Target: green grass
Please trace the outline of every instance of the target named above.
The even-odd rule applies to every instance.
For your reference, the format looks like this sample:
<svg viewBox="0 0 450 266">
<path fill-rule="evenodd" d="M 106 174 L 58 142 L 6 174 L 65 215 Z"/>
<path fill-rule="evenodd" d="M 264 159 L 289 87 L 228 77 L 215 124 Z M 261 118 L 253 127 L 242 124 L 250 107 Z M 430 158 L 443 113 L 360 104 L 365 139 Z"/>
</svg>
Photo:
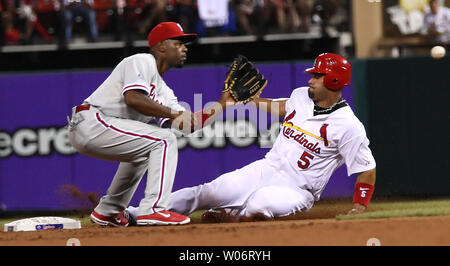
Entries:
<svg viewBox="0 0 450 266">
<path fill-rule="evenodd" d="M 396 217 L 408 217 L 431 216 L 450 215 L 450 200 L 446 199 L 440 200 L 427 200 L 407 201 L 385 202 L 374 202 L 369 205 L 370 208 L 365 212 L 361 214 L 350 215 L 342 214 L 336 216 L 336 219 L 340 220 L 361 219 L 393 218 Z"/>
</svg>

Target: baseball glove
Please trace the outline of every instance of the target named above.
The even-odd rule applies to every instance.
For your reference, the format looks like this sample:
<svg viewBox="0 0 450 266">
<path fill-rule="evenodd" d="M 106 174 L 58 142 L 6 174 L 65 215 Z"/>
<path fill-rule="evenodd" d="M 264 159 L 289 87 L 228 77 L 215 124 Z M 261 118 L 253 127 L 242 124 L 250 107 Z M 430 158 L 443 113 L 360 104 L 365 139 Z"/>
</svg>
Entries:
<svg viewBox="0 0 450 266">
<path fill-rule="evenodd" d="M 230 91 L 232 98 L 238 103 L 245 103 L 251 101 L 253 96 L 259 95 L 264 88 L 268 82 L 264 77 L 259 71 L 245 56 L 241 55 L 237 55 L 229 68 L 226 78 L 224 82 L 224 88 L 223 92 Z"/>
</svg>

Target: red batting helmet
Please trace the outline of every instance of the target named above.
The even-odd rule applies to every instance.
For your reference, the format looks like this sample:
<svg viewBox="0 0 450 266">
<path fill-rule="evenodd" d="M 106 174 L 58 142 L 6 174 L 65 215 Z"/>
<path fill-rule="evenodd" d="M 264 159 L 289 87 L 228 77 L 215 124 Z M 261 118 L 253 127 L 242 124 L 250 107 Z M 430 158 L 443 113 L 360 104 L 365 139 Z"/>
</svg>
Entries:
<svg viewBox="0 0 450 266">
<path fill-rule="evenodd" d="M 305 73 L 314 73 L 325 74 L 324 81 L 324 85 L 328 88 L 332 90 L 337 90 L 342 88 L 342 87 L 350 84 L 351 76 L 351 65 L 348 60 L 341 56 L 336 54 L 330 53 L 322 53 L 315 59 L 314 66 L 305 70 Z"/>
</svg>

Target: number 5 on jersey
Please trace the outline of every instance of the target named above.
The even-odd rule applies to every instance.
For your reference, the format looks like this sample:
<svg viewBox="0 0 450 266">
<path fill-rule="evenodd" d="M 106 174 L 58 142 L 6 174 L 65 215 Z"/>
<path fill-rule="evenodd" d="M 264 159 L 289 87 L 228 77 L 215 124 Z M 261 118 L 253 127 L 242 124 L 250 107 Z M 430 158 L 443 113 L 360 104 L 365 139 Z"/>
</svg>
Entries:
<svg viewBox="0 0 450 266">
<path fill-rule="evenodd" d="M 310 164 L 310 160 L 314 159 L 314 156 L 309 153 L 305 151 L 301 156 L 298 162 L 297 163 L 299 167 L 299 168 L 304 169 L 308 168 Z"/>
</svg>

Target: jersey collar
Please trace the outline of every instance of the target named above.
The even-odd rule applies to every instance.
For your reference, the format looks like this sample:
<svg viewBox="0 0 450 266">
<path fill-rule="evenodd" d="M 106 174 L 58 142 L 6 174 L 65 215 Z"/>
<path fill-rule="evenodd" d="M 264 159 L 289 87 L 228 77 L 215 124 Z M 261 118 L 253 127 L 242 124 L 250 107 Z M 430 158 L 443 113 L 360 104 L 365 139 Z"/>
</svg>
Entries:
<svg viewBox="0 0 450 266">
<path fill-rule="evenodd" d="M 328 114 L 330 114 L 335 111 L 343 107 L 348 106 L 348 105 L 345 99 L 341 98 L 336 104 L 328 108 L 318 107 L 320 106 L 314 105 L 313 114 L 313 116 Z"/>
</svg>

